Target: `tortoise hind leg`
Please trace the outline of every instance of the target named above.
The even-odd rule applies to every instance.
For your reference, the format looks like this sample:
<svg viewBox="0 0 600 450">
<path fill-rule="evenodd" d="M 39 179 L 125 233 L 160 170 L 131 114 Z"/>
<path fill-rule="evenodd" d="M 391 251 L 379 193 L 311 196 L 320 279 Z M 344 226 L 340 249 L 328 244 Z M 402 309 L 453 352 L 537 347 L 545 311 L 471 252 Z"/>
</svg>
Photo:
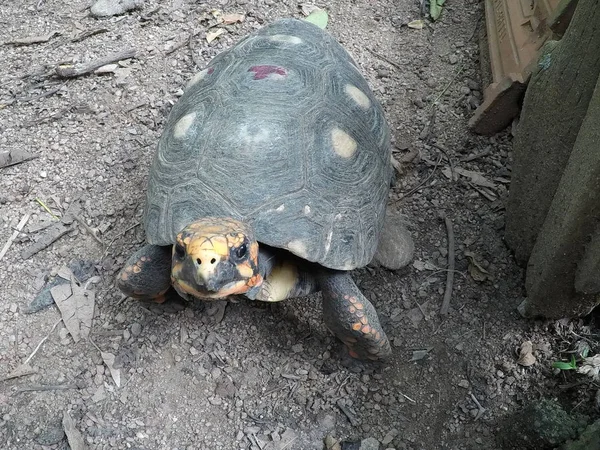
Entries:
<svg viewBox="0 0 600 450">
<path fill-rule="evenodd" d="M 414 251 L 414 242 L 399 213 L 392 210 L 388 207 L 384 221 L 384 225 L 373 261 L 377 262 L 384 267 L 390 270 L 397 270 L 409 264 L 413 257 Z"/>
<path fill-rule="evenodd" d="M 388 338 L 380 324 L 376 310 L 370 302 L 361 292 L 347 272 L 323 271 L 319 276 L 319 282 L 322 292 L 324 321 L 330 331 L 346 344 L 352 357 L 365 360 L 380 360 L 392 353 Z"/>
<path fill-rule="evenodd" d="M 171 246 L 146 245 L 137 251 L 129 258 L 117 277 L 117 286 L 123 293 L 130 297 L 143 300 L 153 300 L 161 304 L 165 299 L 165 294 L 171 286 L 170 274 L 171 270 Z"/>
</svg>

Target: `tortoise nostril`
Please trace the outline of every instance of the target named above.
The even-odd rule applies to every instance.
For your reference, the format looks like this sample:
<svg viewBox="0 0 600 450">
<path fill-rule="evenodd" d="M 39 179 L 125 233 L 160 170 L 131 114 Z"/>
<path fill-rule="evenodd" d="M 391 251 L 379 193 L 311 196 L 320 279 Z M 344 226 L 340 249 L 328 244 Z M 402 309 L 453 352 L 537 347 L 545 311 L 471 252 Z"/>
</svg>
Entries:
<svg viewBox="0 0 600 450">
<path fill-rule="evenodd" d="M 198 257 L 196 261 L 198 265 L 201 265 L 201 259 L 199 258 Z"/>
<path fill-rule="evenodd" d="M 210 264 L 214 264 L 216 261 L 215 257 L 214 259 L 213 257 L 210 262 L 212 263 Z"/>
</svg>

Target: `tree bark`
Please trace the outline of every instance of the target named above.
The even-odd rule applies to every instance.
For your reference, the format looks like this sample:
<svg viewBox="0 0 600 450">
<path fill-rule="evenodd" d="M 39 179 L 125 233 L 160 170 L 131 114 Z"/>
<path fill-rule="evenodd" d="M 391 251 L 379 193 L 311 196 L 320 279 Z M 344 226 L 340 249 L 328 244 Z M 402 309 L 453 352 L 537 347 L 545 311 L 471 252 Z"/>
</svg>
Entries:
<svg viewBox="0 0 600 450">
<path fill-rule="evenodd" d="M 543 316 L 549 318 L 560 318 L 587 315 L 600 301 L 598 281 L 600 274 L 593 269 L 599 265 L 600 257 L 600 247 L 597 239 L 591 239 L 599 229 L 600 215 L 600 77 L 589 103 L 588 110 L 552 202 L 547 216 L 528 262 L 526 278 L 527 299 L 521 304 L 521 313 L 527 316 Z"/>
<path fill-rule="evenodd" d="M 506 242 L 513 251 L 518 262 L 522 264 L 528 260 L 545 219 L 587 110 L 589 101 L 600 73 L 600 0 L 579 0 L 569 28 L 560 42 L 551 41 L 544 46 L 536 70 L 532 75 L 524 100 L 521 116 L 514 142 L 514 158 L 512 179 L 506 213 Z"/>
</svg>

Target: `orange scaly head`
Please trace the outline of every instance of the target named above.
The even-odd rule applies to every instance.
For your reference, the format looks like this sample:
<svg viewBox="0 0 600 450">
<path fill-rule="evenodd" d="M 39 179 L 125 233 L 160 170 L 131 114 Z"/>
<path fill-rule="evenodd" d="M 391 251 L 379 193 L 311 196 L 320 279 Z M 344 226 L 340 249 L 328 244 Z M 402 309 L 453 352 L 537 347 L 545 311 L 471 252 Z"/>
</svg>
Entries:
<svg viewBox="0 0 600 450">
<path fill-rule="evenodd" d="M 249 226 L 239 221 L 229 218 L 216 218 L 212 217 L 198 220 L 188 225 L 178 234 L 173 249 L 171 279 L 174 288 L 184 297 L 191 296 L 200 299 L 218 299 L 233 295 L 246 293 L 254 287 L 262 284 L 263 279 L 259 272 L 258 261 L 258 245 Z"/>
</svg>

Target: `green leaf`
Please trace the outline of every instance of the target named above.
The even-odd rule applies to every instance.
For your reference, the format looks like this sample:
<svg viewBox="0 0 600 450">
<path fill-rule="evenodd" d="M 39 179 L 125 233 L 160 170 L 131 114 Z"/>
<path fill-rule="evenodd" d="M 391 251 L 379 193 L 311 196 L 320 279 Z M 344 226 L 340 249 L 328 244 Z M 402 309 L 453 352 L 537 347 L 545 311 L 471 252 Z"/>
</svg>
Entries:
<svg viewBox="0 0 600 450">
<path fill-rule="evenodd" d="M 585 357 L 586 359 L 589 353 L 589 349 L 590 351 L 589 347 L 585 347 L 581 353 L 581 357 L 585 359 Z"/>
<path fill-rule="evenodd" d="M 553 363 L 552 367 L 557 368 L 561 370 L 570 370 L 574 369 L 574 368 L 571 363 L 561 362 L 562 361 L 557 361 Z"/>
<path fill-rule="evenodd" d="M 442 11 L 442 7 L 445 2 L 445 0 L 430 0 L 430 15 L 433 21 L 436 21 L 440 16 Z"/>
<path fill-rule="evenodd" d="M 322 29 L 326 28 L 328 21 L 328 15 L 326 11 L 322 9 L 317 8 L 308 15 L 304 20 L 313 24 L 317 26 Z"/>
</svg>

